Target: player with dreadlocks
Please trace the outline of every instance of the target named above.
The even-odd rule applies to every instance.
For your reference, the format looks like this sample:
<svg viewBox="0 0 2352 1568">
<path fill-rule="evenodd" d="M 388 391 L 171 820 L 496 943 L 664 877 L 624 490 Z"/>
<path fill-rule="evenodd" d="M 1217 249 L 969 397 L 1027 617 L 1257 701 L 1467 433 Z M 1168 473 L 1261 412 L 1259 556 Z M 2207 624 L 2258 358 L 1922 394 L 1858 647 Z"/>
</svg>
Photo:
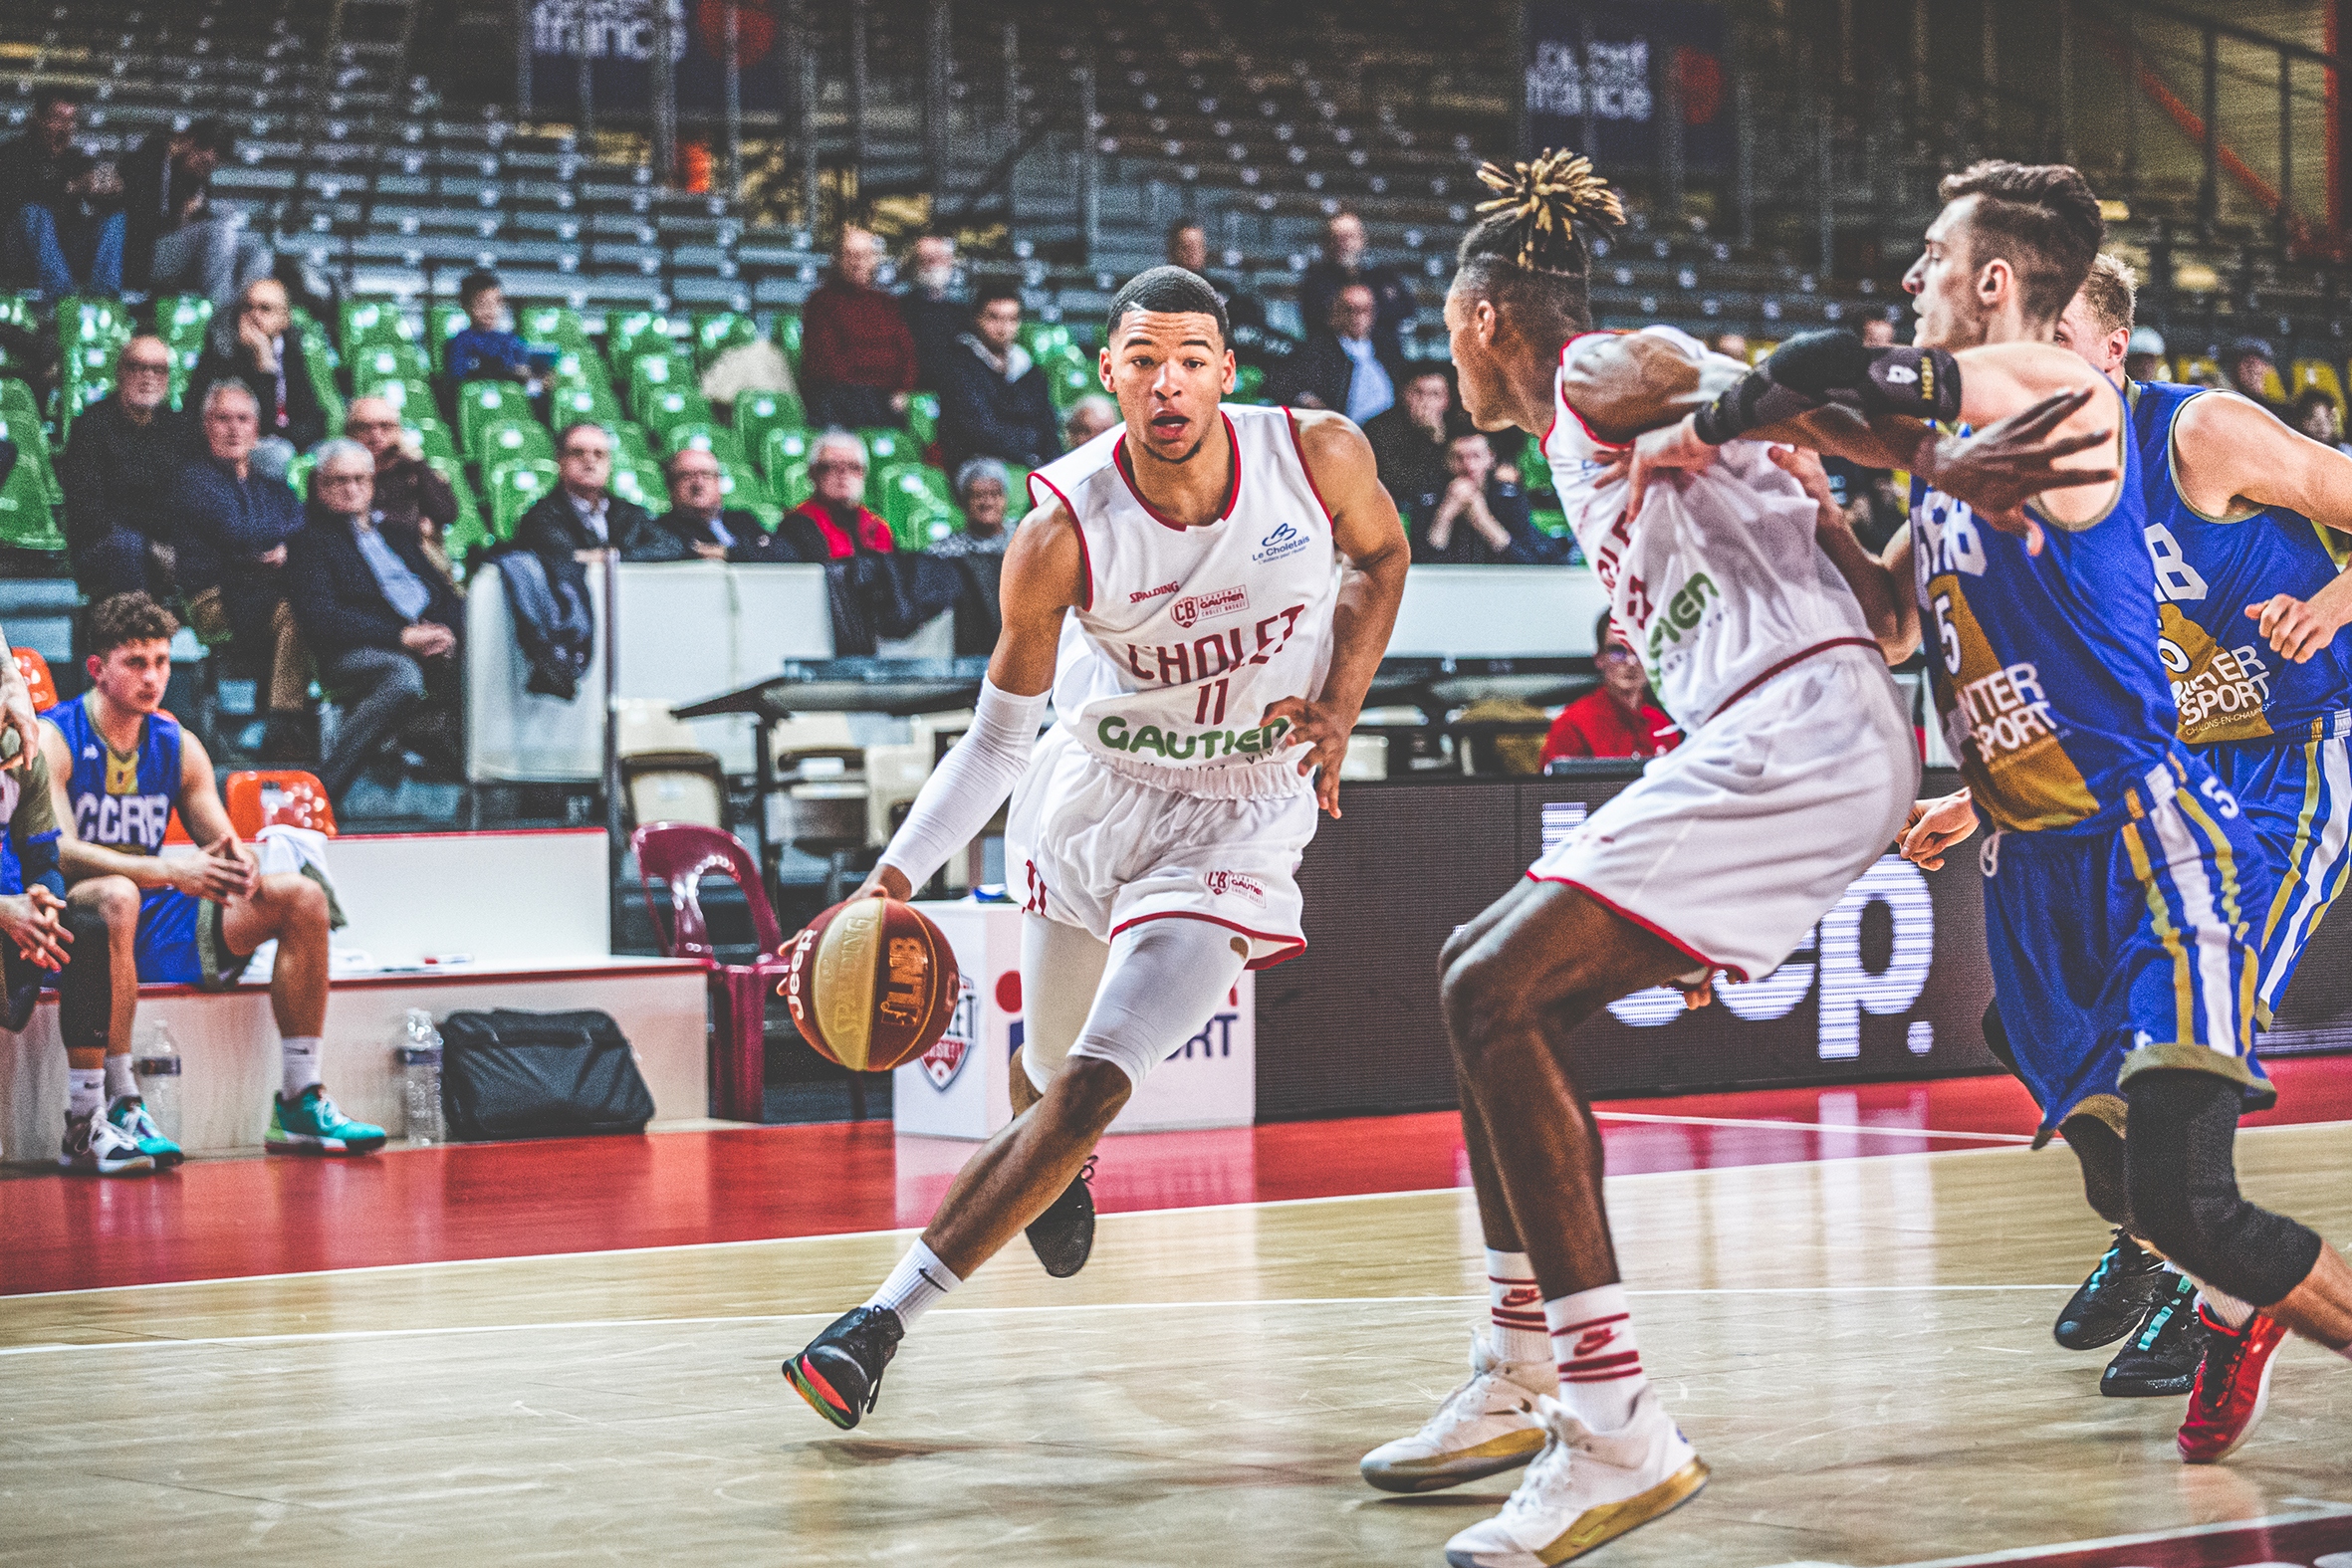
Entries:
<svg viewBox="0 0 2352 1568">
<path fill-rule="evenodd" d="M 1442 989 L 1491 1279 L 1491 1330 L 1473 1341 L 1472 1376 L 1418 1433 L 1367 1454 L 1361 1470 L 1375 1487 L 1418 1492 L 1530 1463 L 1503 1512 L 1454 1536 L 1449 1564 L 1521 1568 L 1566 1561 L 1667 1512 L 1700 1490 L 1709 1474 L 1645 1378 L 1602 1200 L 1602 1142 L 1574 1072 L 1573 1029 L 1612 1000 L 1668 982 L 1701 989 L 1716 971 L 1743 982 L 1772 971 L 1900 832 L 1918 781 L 1917 745 L 1881 652 L 1908 637 L 1900 595 L 1844 529 L 1812 459 L 1762 440 L 1830 403 L 1870 418 L 1933 411 L 1956 375 L 1950 357 L 1836 344 L 1754 373 L 1666 327 L 1625 335 L 1590 332 L 1583 230 L 1619 222 L 1619 203 L 1583 157 L 1557 152 L 1481 177 L 1499 193 L 1463 242 L 1445 312 L 1464 402 L 1477 425 L 1541 433 L 1564 509 L 1664 706 L 1690 735 L 1445 946 Z M 1923 441 L 1917 461 L 1944 487 L 2003 516 L 2060 478 L 2050 464 L 2083 443 L 2041 439 L 2081 401 L 2052 399 L 2027 419 L 1971 442 Z M 1632 499 L 1626 458 L 1635 437 L 1705 410 L 1722 440 L 1705 467 L 1660 478 Z"/>
</svg>

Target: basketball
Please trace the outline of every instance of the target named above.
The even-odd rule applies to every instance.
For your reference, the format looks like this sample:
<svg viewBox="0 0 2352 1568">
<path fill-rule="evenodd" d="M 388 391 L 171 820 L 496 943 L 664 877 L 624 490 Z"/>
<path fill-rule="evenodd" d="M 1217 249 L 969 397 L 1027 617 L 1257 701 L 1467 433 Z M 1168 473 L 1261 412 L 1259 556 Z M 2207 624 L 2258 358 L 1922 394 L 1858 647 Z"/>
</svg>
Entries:
<svg viewBox="0 0 2352 1568">
<path fill-rule="evenodd" d="M 887 899 L 857 898 L 824 909 L 787 945 L 788 972 L 779 989 L 803 1037 L 822 1055 L 854 1071 L 885 1071 L 922 1054 L 941 1037 L 953 1013 L 961 986 L 957 960 L 944 934 L 914 906 Z"/>
</svg>

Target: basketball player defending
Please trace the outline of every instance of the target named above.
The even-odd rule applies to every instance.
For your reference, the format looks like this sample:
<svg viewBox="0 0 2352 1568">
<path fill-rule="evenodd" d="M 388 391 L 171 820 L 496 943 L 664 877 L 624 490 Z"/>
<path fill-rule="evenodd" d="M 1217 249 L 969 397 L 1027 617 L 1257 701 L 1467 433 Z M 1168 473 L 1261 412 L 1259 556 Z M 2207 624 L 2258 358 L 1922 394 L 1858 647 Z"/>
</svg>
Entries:
<svg viewBox="0 0 2352 1568">
<path fill-rule="evenodd" d="M 1031 1234 L 1053 1273 L 1081 1264 L 1092 1210 L 1065 1200 L 1097 1141 L 1141 1079 L 1213 1012 L 1243 971 L 1293 957 L 1304 947 L 1294 870 L 1320 806 L 1337 814 L 1339 762 L 1392 628 L 1408 561 L 1407 542 L 1360 431 L 1336 414 L 1219 405 L 1236 374 L 1223 306 L 1204 279 L 1166 266 L 1138 275 L 1114 298 L 1099 371 L 1125 421 L 1032 476 L 1040 504 L 1013 538 L 1003 576 L 1004 625 L 970 732 L 935 772 L 860 894 L 903 898 L 984 826 L 1011 790 L 1006 866 L 1024 905 L 1023 987 L 1030 1017 L 1012 1122 L 961 1170 L 924 1234 L 870 1301 L 838 1319 L 783 1369 L 803 1398 L 838 1428 L 856 1426 L 908 1326 L 1053 1206 L 1079 1233 Z M 1049 694 L 1058 723 L 1040 743 Z"/>
<path fill-rule="evenodd" d="M 2273 873 L 2243 804 L 2176 731 L 2181 717 L 2165 655 L 2149 480 L 2130 428 L 2116 430 L 2123 476 L 2116 486 L 2039 498 L 2028 538 L 1994 531 L 1936 475 L 1915 476 L 1910 526 L 1889 546 L 1888 566 L 1913 579 L 1923 623 L 1934 624 L 1929 669 L 1946 736 L 1968 782 L 1969 812 L 1995 829 L 1982 846 L 1989 956 L 2011 1065 L 2041 1105 L 2043 1136 L 2085 1115 L 2121 1118 L 2123 1196 L 2134 1231 L 2201 1283 L 2221 1325 L 2243 1336 L 2215 1346 L 2178 1442 L 2185 1459 L 2211 1462 L 2239 1443 L 2261 1411 L 2269 1356 L 2247 1353 L 2256 1311 L 2341 1353 L 2352 1347 L 2352 1268 L 2310 1229 L 2247 1203 L 2236 1190 L 2232 1145 L 2239 1111 L 2275 1097 L 2252 1051 L 2252 1014 L 2263 950 L 2255 923 L 2273 905 Z M 2104 231 L 2095 197 L 2074 168 L 1986 162 L 1952 177 L 1905 286 L 1915 295 L 1920 347 L 1961 351 L 1963 422 L 1997 416 L 2036 390 L 2088 375 L 2104 418 L 2125 412 L 2113 386 L 2053 342 L 2058 321 L 2089 273 Z M 1962 835 L 1939 801 L 1905 835 L 1905 853 L 1929 857 Z M 1680 451 L 1688 428 L 1644 439 Z"/>
<path fill-rule="evenodd" d="M 1817 505 L 1764 443 L 1779 412 L 1814 409 L 1821 399 L 1743 400 L 1749 370 L 1664 328 L 1627 336 L 1590 334 L 1580 223 L 1616 220 L 1616 201 L 1579 157 L 1550 153 L 1513 174 L 1482 172 L 1503 194 L 1464 242 L 1446 310 L 1465 402 L 1479 425 L 1542 431 L 1564 508 L 1667 709 L 1691 735 L 1446 946 L 1442 997 L 1461 1077 L 1464 1124 L 1493 1282 L 1493 1340 L 1474 1345 L 1473 1376 L 1419 1433 L 1365 1456 L 1365 1477 L 1386 1490 L 1425 1491 L 1535 1460 L 1501 1515 L 1456 1535 L 1447 1561 L 1490 1568 L 1563 1562 L 1662 1514 L 1697 1492 L 1708 1474 L 1644 1378 L 1603 1206 L 1601 1140 L 1572 1072 L 1574 1025 L 1615 998 L 1668 981 L 1755 980 L 1774 969 L 1900 830 L 1918 778 L 1917 749 L 1880 651 L 1902 600 L 1879 580 L 1867 613 L 1816 535 Z M 2050 466 L 2087 442 L 2041 440 L 2080 402 L 2044 404 L 1980 444 L 1928 441 L 1912 459 L 2004 514 L 2044 485 L 2077 481 Z M 1701 407 L 1764 412 L 1698 469 L 1632 495 L 1626 460 L 1633 438 Z M 1915 372 L 1908 386 L 1886 377 L 1873 408 L 1915 407 L 1937 395 Z"/>
<path fill-rule="evenodd" d="M 265 940 L 278 942 L 270 995 L 281 1037 L 282 1091 L 273 1097 L 264 1145 L 273 1152 L 366 1153 L 384 1145 L 385 1130 L 345 1117 L 321 1087 L 321 1038 L 327 1004 L 331 901 L 323 883 L 295 871 L 264 875 L 227 820 L 204 746 L 159 708 L 169 676 L 174 619 L 146 594 L 133 592 L 102 600 L 92 611 L 91 691 L 43 716 L 43 747 L 52 783 L 71 920 L 95 914 L 107 934 L 104 943 L 78 944 L 60 989 L 71 999 L 83 965 L 106 965 L 108 1008 L 103 1046 L 69 1032 L 69 1106 L 62 1166 L 107 1174 L 110 1164 L 145 1158 L 158 1170 L 180 1163 L 181 1150 L 163 1136 L 137 1096 L 129 1056 L 140 983 L 192 984 L 209 991 L 227 988 Z M 160 854 L 173 811 L 202 847 L 191 855 Z"/>
</svg>

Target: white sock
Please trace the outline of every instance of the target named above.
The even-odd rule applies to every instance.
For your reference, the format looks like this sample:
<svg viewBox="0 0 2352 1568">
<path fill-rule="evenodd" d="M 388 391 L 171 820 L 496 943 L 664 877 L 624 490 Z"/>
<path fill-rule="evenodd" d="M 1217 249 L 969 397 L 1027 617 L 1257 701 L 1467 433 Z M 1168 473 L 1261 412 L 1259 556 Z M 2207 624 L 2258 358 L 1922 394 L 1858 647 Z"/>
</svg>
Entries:
<svg viewBox="0 0 2352 1568">
<path fill-rule="evenodd" d="M 2242 1329 L 2258 1309 L 2250 1304 L 2222 1292 L 2210 1285 L 2200 1284 L 2199 1306 L 2210 1318 L 2231 1330 Z"/>
<path fill-rule="evenodd" d="M 77 1119 L 93 1116 L 103 1108 L 106 1100 L 105 1081 L 106 1074 L 103 1068 L 69 1068 L 68 1115 Z"/>
<path fill-rule="evenodd" d="M 898 1314 L 903 1327 L 910 1328 L 921 1314 L 963 1282 L 947 1268 L 919 1238 L 866 1305 L 891 1309 Z"/>
<path fill-rule="evenodd" d="M 1504 1362 L 1551 1365 L 1550 1345 L 1541 1307 L 1541 1295 L 1527 1253 L 1488 1248 L 1485 1253 L 1490 1292 L 1491 1341 L 1494 1352 Z"/>
<path fill-rule="evenodd" d="M 104 1087 L 108 1098 L 135 1097 L 139 1093 L 132 1067 L 132 1058 L 128 1052 L 118 1054 L 111 1054 L 106 1057 L 103 1072 Z"/>
<path fill-rule="evenodd" d="M 291 1104 L 307 1089 L 321 1083 L 321 1036 L 290 1036 L 282 1038 L 283 1099 Z"/>
<path fill-rule="evenodd" d="M 1587 1428 L 1602 1433 L 1618 1431 L 1630 1423 L 1637 1398 L 1646 1385 L 1623 1286 L 1619 1282 L 1545 1301 L 1543 1309 L 1560 1381 L 1560 1398 Z"/>
</svg>

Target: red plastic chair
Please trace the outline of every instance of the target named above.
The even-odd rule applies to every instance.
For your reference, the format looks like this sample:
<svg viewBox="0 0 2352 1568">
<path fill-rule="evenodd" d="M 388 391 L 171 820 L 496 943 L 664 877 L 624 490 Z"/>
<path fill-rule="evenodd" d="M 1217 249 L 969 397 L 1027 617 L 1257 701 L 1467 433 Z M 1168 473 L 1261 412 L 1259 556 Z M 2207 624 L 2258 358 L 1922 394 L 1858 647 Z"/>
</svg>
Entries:
<svg viewBox="0 0 2352 1568">
<path fill-rule="evenodd" d="M 713 1000 L 718 1004 L 719 1035 L 711 1055 L 711 1090 L 716 1113 L 729 1120 L 762 1121 L 765 1095 L 764 1029 L 766 1002 L 788 967 L 778 951 L 783 940 L 755 858 L 732 834 L 700 824 L 657 822 L 638 826 L 629 840 L 639 865 L 643 894 L 653 926 L 667 956 L 702 961 L 709 969 Z M 699 900 L 701 879 L 714 874 L 726 876 L 740 887 L 750 909 L 761 952 L 752 966 L 728 965 L 719 961 Z M 654 895 L 657 880 L 668 888 L 668 918 Z"/>
<path fill-rule="evenodd" d="M 29 647 L 13 647 L 11 651 L 18 671 L 27 685 L 36 713 L 42 713 L 57 705 L 60 700 L 50 669 L 41 653 Z"/>
<path fill-rule="evenodd" d="M 338 831 L 331 800 L 320 780 L 304 771 L 248 771 L 229 774 L 224 788 L 224 803 L 232 825 L 240 838 L 250 842 L 268 825 L 284 825 L 313 829 L 332 837 Z"/>
</svg>

